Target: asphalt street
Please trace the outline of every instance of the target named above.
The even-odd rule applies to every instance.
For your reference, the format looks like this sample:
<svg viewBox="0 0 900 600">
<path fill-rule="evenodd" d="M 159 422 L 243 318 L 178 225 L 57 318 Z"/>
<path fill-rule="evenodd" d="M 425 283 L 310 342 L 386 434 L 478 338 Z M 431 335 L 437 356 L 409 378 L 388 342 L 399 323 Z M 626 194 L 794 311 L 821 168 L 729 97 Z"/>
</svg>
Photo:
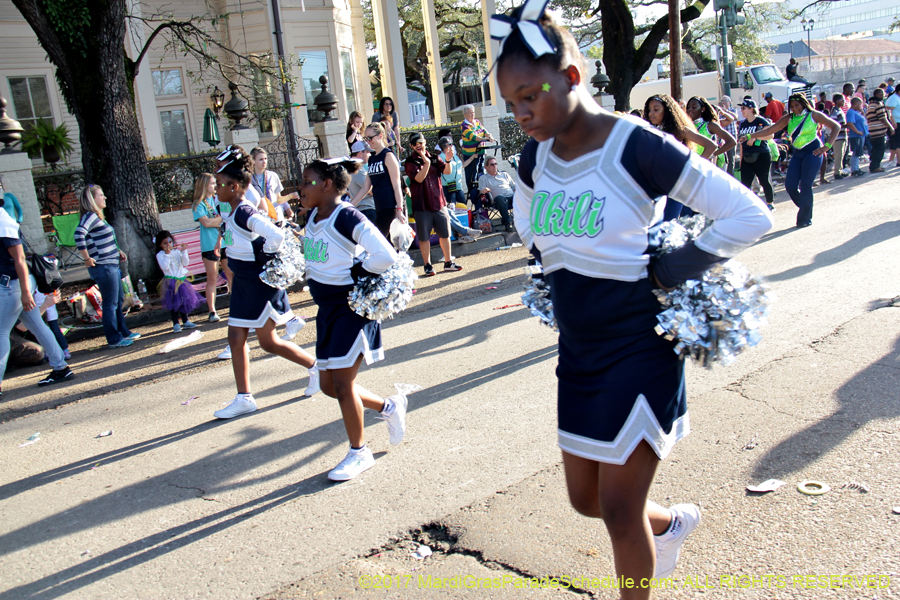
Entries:
<svg viewBox="0 0 900 600">
<path fill-rule="evenodd" d="M 324 475 L 346 454 L 347 442 L 336 402 L 321 394 L 305 398 L 306 371 L 254 350 L 250 374 L 260 411 L 231 421 L 215 421 L 211 414 L 235 395 L 230 366 L 212 358 L 224 345 L 225 325 L 202 325 L 202 340 L 162 356 L 156 351 L 173 338 L 164 324 L 139 329 L 145 337 L 123 353 L 110 351 L 87 339 L 73 348 L 77 381 L 46 389 L 33 386 L 43 370 L 16 370 L 5 377 L 0 421 L 0 599 L 314 598 L 617 598 L 603 581 L 615 575 L 604 524 L 578 516 L 568 505 L 555 438 L 556 336 L 517 304 L 526 253 L 518 248 L 459 259 L 467 270 L 422 281 L 413 306 L 383 329 L 387 360 L 362 370 L 358 382 L 378 394 L 391 395 L 395 383 L 419 384 L 424 389 L 411 395 L 407 437 L 399 447 L 389 446 L 385 424 L 367 414 L 367 436 L 378 464 L 354 481 L 333 485 Z M 897 449 L 900 420 L 900 204 L 900 168 L 817 188 L 813 227 L 794 229 L 795 209 L 782 190 L 777 194 L 776 228 L 738 259 L 768 279 L 778 298 L 760 344 L 728 368 L 687 368 L 692 432 L 661 465 L 651 496 L 662 504 L 699 503 L 704 521 L 686 543 L 671 587 L 657 591 L 655 598 L 900 598 L 900 491 Z M 787 483 L 775 492 L 759 495 L 744 488 L 774 477 Z M 804 480 L 822 481 L 832 491 L 809 497 L 796 488 Z M 292 298 L 297 313 L 314 318 L 315 306 L 302 294 Z M 309 349 L 316 334 L 313 318 L 297 339 Z M 433 553 L 422 561 L 410 555 L 424 545 Z M 553 578 L 582 586 L 556 590 Z"/>
</svg>

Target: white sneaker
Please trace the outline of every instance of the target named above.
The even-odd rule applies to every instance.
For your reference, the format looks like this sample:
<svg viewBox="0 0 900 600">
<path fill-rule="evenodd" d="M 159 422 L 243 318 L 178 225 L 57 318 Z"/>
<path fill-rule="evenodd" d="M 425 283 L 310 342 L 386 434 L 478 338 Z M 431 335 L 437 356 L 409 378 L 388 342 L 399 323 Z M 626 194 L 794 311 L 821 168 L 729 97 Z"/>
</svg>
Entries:
<svg viewBox="0 0 900 600">
<path fill-rule="evenodd" d="M 246 396 L 238 394 L 232 402 L 226 407 L 215 412 L 214 415 L 216 418 L 225 419 L 231 418 L 256 411 L 258 407 L 252 396 Z"/>
<path fill-rule="evenodd" d="M 315 363 L 309 370 L 308 374 L 309 376 L 309 380 L 308 387 L 304 390 L 304 395 L 311 396 L 321 391 L 318 369 Z"/>
<path fill-rule="evenodd" d="M 408 401 L 405 395 L 398 394 L 389 398 L 393 403 L 395 407 L 392 413 L 386 417 L 381 416 L 376 417 L 385 420 L 389 431 L 389 440 L 392 445 L 399 445 L 402 441 L 404 437 L 406 429 L 406 414 Z"/>
<path fill-rule="evenodd" d="M 305 321 L 299 317 L 295 317 L 286 323 L 285 327 L 286 331 L 284 335 L 280 336 L 283 341 L 291 341 L 305 325 Z"/>
<path fill-rule="evenodd" d="M 467 231 L 467 235 L 475 239 L 479 238 L 482 234 L 482 231 L 479 229 L 475 229 L 469 228 Z"/>
<path fill-rule="evenodd" d="M 333 470 L 328 473 L 328 479 L 335 481 L 346 481 L 354 478 L 363 472 L 375 465 L 375 459 L 370 449 L 367 446 L 359 450 L 355 450 L 351 448 L 346 456 Z"/>
<path fill-rule="evenodd" d="M 226 346 L 224 350 L 218 354 L 216 358 L 219 360 L 228 360 L 232 359 L 232 352 L 230 346 Z"/>
<path fill-rule="evenodd" d="M 688 536 L 700 524 L 701 516 L 699 508 L 692 504 L 678 504 L 670 508 L 674 519 L 678 520 L 678 529 L 675 535 L 667 541 L 660 541 L 658 536 L 654 536 L 654 541 L 656 552 L 656 566 L 655 575 L 657 579 L 669 577 L 675 570 L 679 556 L 681 547 Z"/>
</svg>

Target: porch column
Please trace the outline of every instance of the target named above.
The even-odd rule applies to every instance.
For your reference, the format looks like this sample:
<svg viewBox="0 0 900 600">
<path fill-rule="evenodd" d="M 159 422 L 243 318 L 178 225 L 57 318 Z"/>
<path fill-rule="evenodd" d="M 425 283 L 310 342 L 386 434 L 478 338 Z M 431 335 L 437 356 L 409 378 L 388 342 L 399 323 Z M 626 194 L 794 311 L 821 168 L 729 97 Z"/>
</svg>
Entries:
<svg viewBox="0 0 900 600">
<path fill-rule="evenodd" d="M 425 40 L 429 65 L 429 76 L 433 102 L 433 117 L 436 125 L 441 125 L 447 122 L 447 109 L 444 91 L 442 65 L 441 66 L 439 37 L 437 31 L 435 16 L 434 0 L 422 0 L 422 6 Z"/>
<path fill-rule="evenodd" d="M 351 12 L 351 22 L 353 45 L 353 54 L 355 66 L 355 82 L 358 101 L 358 110 L 363 114 L 366 125 L 371 120 L 370 116 L 373 112 L 373 100 L 372 89 L 369 74 L 369 69 L 366 51 L 365 34 L 363 18 L 363 10 L 360 0 L 350 0 Z"/>
<path fill-rule="evenodd" d="M 399 13 L 395 0 L 372 0 L 373 15 L 381 76 L 382 94 L 393 98 L 401 126 L 409 126 L 411 119 L 409 107 L 399 20 Z"/>
<path fill-rule="evenodd" d="M 490 38 L 490 18 L 496 11 L 495 0 L 481 0 L 482 7 L 483 27 L 485 42 L 487 68 L 490 70 L 499 54 L 499 42 Z M 488 80 L 491 99 L 490 104 L 500 107 L 501 116 L 506 114 L 505 104 L 499 94 L 496 76 L 496 70 L 492 70 Z"/>
</svg>

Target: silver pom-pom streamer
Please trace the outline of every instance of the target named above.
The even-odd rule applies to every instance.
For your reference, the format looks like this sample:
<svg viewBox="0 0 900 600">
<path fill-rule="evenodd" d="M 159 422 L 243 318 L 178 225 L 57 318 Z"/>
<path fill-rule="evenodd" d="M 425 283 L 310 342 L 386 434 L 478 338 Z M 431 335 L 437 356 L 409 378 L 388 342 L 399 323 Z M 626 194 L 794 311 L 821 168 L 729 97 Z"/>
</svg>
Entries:
<svg viewBox="0 0 900 600">
<path fill-rule="evenodd" d="M 269 286 L 278 289 L 286 289 L 304 278 L 305 272 L 305 258 L 301 242 L 291 228 L 285 228 L 284 233 L 284 241 L 275 256 L 265 264 L 259 278 Z"/>
<path fill-rule="evenodd" d="M 412 298 L 415 287 L 417 276 L 413 268 L 413 260 L 406 254 L 401 252 L 397 261 L 387 270 L 376 277 L 367 277 L 359 280 L 350 293 L 348 299 L 350 308 L 359 315 L 380 322 L 404 310 Z"/>
<path fill-rule="evenodd" d="M 756 346 L 761 339 L 759 328 L 767 323 L 770 306 L 774 298 L 767 286 L 736 261 L 730 260 L 709 269 L 700 280 L 688 280 L 670 292 L 654 290 L 665 310 L 657 316 L 659 323 L 655 329 L 657 333 L 671 340 L 678 340 L 674 351 L 681 356 L 689 356 L 698 364 L 710 369 L 715 364 L 730 365 L 745 348 Z M 670 251 L 683 245 L 697 236 L 705 227 L 707 220 L 699 215 L 661 227 L 661 248 Z"/>
<path fill-rule="evenodd" d="M 553 331 L 558 332 L 558 326 L 554 315 L 552 302 L 550 298 L 550 290 L 549 285 L 543 277 L 543 271 L 541 265 L 532 265 L 525 268 L 526 279 L 524 287 L 525 291 L 522 297 L 522 304 L 530 310 L 534 316 L 538 317 L 540 322 L 550 327 Z"/>
</svg>

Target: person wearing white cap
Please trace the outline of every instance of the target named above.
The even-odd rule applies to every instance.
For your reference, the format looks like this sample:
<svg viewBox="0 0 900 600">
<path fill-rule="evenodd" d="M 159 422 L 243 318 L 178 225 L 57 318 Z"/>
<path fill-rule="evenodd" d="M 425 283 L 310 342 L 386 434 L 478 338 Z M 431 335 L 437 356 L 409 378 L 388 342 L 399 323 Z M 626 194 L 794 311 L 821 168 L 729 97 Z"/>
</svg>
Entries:
<svg viewBox="0 0 900 600">
<path fill-rule="evenodd" d="M 365 187 L 366 179 L 368 172 L 368 160 L 373 150 L 363 139 L 355 142 L 351 146 L 351 157 L 362 159 L 363 163 L 360 169 L 351 175 L 351 180 L 347 192 L 350 198 L 345 198 L 372 223 L 376 223 L 376 214 L 374 198 L 370 190 L 354 203 L 360 190 Z"/>
</svg>

